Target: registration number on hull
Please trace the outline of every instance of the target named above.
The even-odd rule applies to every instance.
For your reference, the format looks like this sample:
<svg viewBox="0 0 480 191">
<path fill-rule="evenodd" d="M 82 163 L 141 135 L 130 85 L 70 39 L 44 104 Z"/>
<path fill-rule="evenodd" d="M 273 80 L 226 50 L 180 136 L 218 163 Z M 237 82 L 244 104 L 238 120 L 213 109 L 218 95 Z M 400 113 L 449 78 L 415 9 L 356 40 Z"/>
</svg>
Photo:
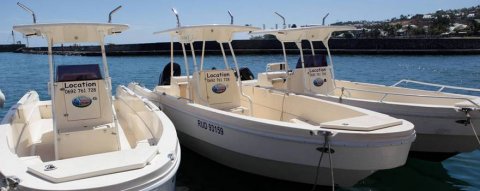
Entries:
<svg viewBox="0 0 480 191">
<path fill-rule="evenodd" d="M 197 125 L 198 127 L 213 133 L 221 135 L 224 135 L 224 131 L 223 128 L 218 125 L 214 124 L 201 120 L 198 119 L 197 121 Z"/>
</svg>

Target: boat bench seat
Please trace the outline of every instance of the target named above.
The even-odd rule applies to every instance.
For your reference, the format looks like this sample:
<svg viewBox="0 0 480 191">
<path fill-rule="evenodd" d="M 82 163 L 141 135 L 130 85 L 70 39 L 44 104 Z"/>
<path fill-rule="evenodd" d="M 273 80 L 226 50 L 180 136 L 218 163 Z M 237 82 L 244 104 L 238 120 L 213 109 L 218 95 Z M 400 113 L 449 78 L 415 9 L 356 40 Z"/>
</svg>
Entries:
<svg viewBox="0 0 480 191">
<path fill-rule="evenodd" d="M 176 76 L 171 78 L 171 82 L 169 86 L 161 86 L 164 90 L 169 88 L 168 92 L 173 95 L 181 97 L 187 98 L 188 92 L 188 87 L 187 89 L 188 82 L 188 78 L 185 76 Z"/>
<path fill-rule="evenodd" d="M 271 80 L 271 79 L 282 78 L 280 79 L 284 79 L 288 76 L 287 75 L 285 71 L 276 71 L 274 72 L 267 72 L 264 74 L 268 77 L 267 78 Z"/>
<path fill-rule="evenodd" d="M 322 123 L 321 122 L 320 127 L 328 129 L 339 129 L 343 130 L 364 131 L 370 131 L 384 128 L 403 124 L 402 123 L 402 120 L 388 117 L 373 116 L 367 115 L 355 117 L 338 120 Z"/>
<path fill-rule="evenodd" d="M 87 178 L 98 176 L 125 171 L 143 168 L 153 159 L 158 152 L 158 147 L 147 147 L 141 146 L 131 150 L 124 150 L 106 153 L 92 155 L 72 158 L 42 163 L 35 163 L 31 165 L 28 165 L 28 172 L 55 183 L 58 183 Z M 51 170 L 46 170 L 46 165 L 53 165 L 55 168 Z"/>
<path fill-rule="evenodd" d="M 269 87 L 271 86 L 278 89 L 284 89 L 284 85 L 286 84 L 287 78 L 287 73 L 284 71 L 272 71 L 274 72 L 270 72 L 260 73 L 258 75 L 258 80 L 257 78 L 258 83 L 257 85 Z"/>
<path fill-rule="evenodd" d="M 43 142 L 42 141 L 42 139 L 43 135 L 49 133 L 53 131 L 53 124 L 52 119 L 40 119 L 31 124 L 29 128 L 30 132 L 31 143 L 34 144 Z"/>
</svg>

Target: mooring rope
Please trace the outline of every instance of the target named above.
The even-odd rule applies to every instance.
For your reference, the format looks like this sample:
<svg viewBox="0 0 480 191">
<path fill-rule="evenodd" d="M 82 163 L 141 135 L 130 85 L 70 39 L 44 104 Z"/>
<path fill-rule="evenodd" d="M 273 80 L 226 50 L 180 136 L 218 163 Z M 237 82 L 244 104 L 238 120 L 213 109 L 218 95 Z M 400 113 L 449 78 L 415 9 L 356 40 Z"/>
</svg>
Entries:
<svg viewBox="0 0 480 191">
<path fill-rule="evenodd" d="M 333 166 L 332 158 L 331 153 L 332 153 L 331 146 L 329 142 L 329 136 L 333 135 L 329 132 L 326 131 L 321 133 L 324 135 L 324 142 L 323 147 L 319 148 L 317 148 L 321 153 L 318 164 L 317 163 L 316 173 L 313 186 L 311 190 L 314 191 L 316 188 L 318 181 L 319 174 L 320 170 L 321 163 L 323 156 L 324 153 L 327 152 L 329 153 L 329 161 L 331 177 L 332 189 L 334 191 L 335 189 L 334 183 Z M 325 150 L 325 149 L 328 145 L 328 150 Z"/>
<path fill-rule="evenodd" d="M 476 132 L 475 127 L 473 123 L 474 122 L 469 123 L 471 124 L 471 126 L 476 138 L 479 145 L 480 147 L 480 139 Z"/>
<path fill-rule="evenodd" d="M 466 111 L 467 123 L 471 123 L 470 124 L 474 133 L 476 139 L 479 145 L 480 148 L 480 139 L 475 129 L 475 127 L 470 115 L 470 113 L 468 113 L 472 110 L 468 110 Z"/>
<path fill-rule="evenodd" d="M 331 179 L 332 191 L 335 191 L 334 176 L 333 167 L 332 152 L 330 143 L 328 140 L 328 149 L 329 159 L 330 171 Z"/>
</svg>

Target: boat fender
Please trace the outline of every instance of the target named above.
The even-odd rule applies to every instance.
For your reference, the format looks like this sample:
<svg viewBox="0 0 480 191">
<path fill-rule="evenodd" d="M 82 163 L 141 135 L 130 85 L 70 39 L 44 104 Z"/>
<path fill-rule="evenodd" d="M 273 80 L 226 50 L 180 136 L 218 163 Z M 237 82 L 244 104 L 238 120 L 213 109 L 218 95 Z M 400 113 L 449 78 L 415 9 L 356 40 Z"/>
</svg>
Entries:
<svg viewBox="0 0 480 191">
<path fill-rule="evenodd" d="M 172 64 L 169 62 L 164 68 L 159 78 L 159 82 L 158 85 L 170 85 L 171 73 L 171 68 Z M 174 62 L 173 64 L 173 76 L 180 76 L 181 74 L 181 69 L 180 65 Z"/>
<path fill-rule="evenodd" d="M 3 108 L 5 100 L 5 96 L 0 89 L 0 108 Z"/>
</svg>

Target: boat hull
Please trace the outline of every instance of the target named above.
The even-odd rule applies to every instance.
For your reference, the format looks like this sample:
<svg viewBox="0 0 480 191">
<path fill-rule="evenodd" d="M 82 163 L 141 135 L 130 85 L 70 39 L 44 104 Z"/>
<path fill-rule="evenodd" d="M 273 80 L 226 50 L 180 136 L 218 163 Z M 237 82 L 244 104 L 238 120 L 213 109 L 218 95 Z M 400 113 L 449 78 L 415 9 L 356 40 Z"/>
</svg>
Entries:
<svg viewBox="0 0 480 191">
<path fill-rule="evenodd" d="M 308 135 L 308 131 L 303 135 L 285 137 L 280 134 L 274 134 L 253 130 L 257 127 L 268 125 L 264 123 L 244 122 L 237 116 L 218 114 L 214 115 L 209 111 L 197 106 L 164 94 L 159 99 L 161 108 L 170 118 L 175 125 L 182 145 L 212 160 L 236 169 L 273 178 L 310 184 L 314 183 L 315 175 L 321 154 L 317 149 L 323 147 L 323 137 Z M 380 145 L 353 146 L 335 141 L 335 137 L 331 142 L 331 148 L 335 151 L 332 155 L 335 183 L 344 186 L 350 186 L 373 173 L 377 170 L 394 168 L 404 164 L 414 135 L 410 135 L 399 143 L 391 143 Z M 330 168 L 327 152 L 325 153 L 320 166 L 318 184 L 331 185 Z M 351 162 L 354 157 L 356 162 Z"/>
<path fill-rule="evenodd" d="M 293 163 L 282 162 L 248 155 L 229 150 L 209 143 L 178 131 L 178 135 L 182 142 L 182 146 L 185 146 L 203 156 L 226 166 L 239 170 L 264 176 L 289 181 L 310 184 L 314 183 L 316 172 L 316 166 L 301 165 Z M 334 169 L 334 177 L 335 183 L 344 186 L 351 186 L 375 172 L 372 170 L 354 170 Z M 331 177 L 330 169 L 322 166 L 319 170 L 317 184 L 324 185 L 331 185 Z M 323 161 L 328 161 L 328 155 L 324 155 Z"/>
<path fill-rule="evenodd" d="M 412 105 L 370 101 L 357 99 L 352 99 L 343 97 L 341 103 L 366 109 L 389 115 L 396 118 L 404 119 L 411 122 L 415 125 L 415 130 L 417 134 L 417 138 L 412 145 L 411 151 L 443 153 L 447 153 L 468 152 L 477 149 L 479 146 L 474 134 L 471 126 L 459 123 L 461 120 L 465 120 L 466 116 L 464 112 L 459 112 L 451 107 L 442 107 L 423 105 Z M 471 112 L 472 121 L 478 132 L 480 132 L 480 111 Z M 329 101 L 340 102 L 338 97 L 318 95 L 313 96 Z"/>
<path fill-rule="evenodd" d="M 39 101 L 37 92 L 31 91 L 26 94 L 19 102 L 10 109 L 5 117 L 0 124 L 0 153 L 1 157 L 0 170 L 0 189 L 7 188 L 7 185 L 1 185 L 4 181 L 5 177 L 18 179 L 19 181 L 15 187 L 9 187 L 9 189 L 25 190 L 136 190 L 150 190 L 171 191 L 175 190 L 175 178 L 180 164 L 181 154 L 180 147 L 174 127 L 170 120 L 162 113 L 158 111 L 149 113 L 160 118 L 163 128 L 160 132 L 164 137 L 158 141 L 157 147 L 153 148 L 155 152 L 148 164 L 141 168 L 137 168 L 120 171 L 102 174 L 100 175 L 60 182 L 53 182 L 29 172 L 32 165 L 39 164 L 44 164 L 40 155 L 44 157 L 45 164 L 54 164 L 55 160 L 49 159 L 45 153 L 49 150 L 53 150 L 53 144 L 49 140 L 53 137 L 52 130 L 46 126 L 31 126 L 37 129 L 41 128 L 46 131 L 41 134 L 39 143 L 34 142 L 35 146 L 24 146 L 31 152 L 29 154 L 18 149 L 16 153 L 13 153 L 9 143 L 17 129 L 15 127 L 22 124 L 14 120 L 14 116 L 18 113 L 23 113 L 23 110 L 32 109 L 31 113 L 40 112 L 45 123 L 51 123 L 52 119 L 48 119 L 51 106 L 51 101 Z M 96 159 L 103 159 L 108 162 L 115 162 L 119 160 L 128 163 L 125 156 L 118 158 L 101 157 Z M 17 148 L 21 148 L 23 144 L 32 142 L 30 136 L 22 136 L 28 141 L 19 141 Z M 23 131 L 27 135 L 38 135 L 26 125 Z M 27 118 L 29 123 L 34 124 L 39 122 L 32 122 L 34 118 Z M 98 168 L 102 168 L 103 163 L 98 162 Z M 141 107 L 137 107 L 135 111 L 142 111 Z M 71 159 L 64 159 L 61 161 L 75 160 L 75 158 Z M 125 99 L 133 101 L 132 96 Z M 87 158 L 94 155 L 81 156 Z M 39 112 L 35 108 L 42 108 Z M 151 102 L 152 108 L 156 108 Z M 70 163 L 73 164 L 82 165 L 77 163 Z M 126 134 L 121 130 L 122 134 Z M 100 171 L 98 170 L 90 174 Z"/>
<path fill-rule="evenodd" d="M 111 191 L 118 190 L 131 190 L 154 191 L 176 191 L 176 173 L 179 167 L 180 162 L 178 162 L 172 171 L 165 175 L 156 178 L 150 179 L 147 178 L 124 184 L 118 185 L 112 185 L 105 187 L 98 188 L 92 189 L 74 189 L 77 190 L 113 190 Z M 54 190 L 55 186 L 56 185 L 52 185 L 49 189 L 45 189 L 37 188 L 33 186 L 26 186 L 19 184 L 16 188 L 19 190 L 30 190 L 41 191 Z"/>
</svg>

